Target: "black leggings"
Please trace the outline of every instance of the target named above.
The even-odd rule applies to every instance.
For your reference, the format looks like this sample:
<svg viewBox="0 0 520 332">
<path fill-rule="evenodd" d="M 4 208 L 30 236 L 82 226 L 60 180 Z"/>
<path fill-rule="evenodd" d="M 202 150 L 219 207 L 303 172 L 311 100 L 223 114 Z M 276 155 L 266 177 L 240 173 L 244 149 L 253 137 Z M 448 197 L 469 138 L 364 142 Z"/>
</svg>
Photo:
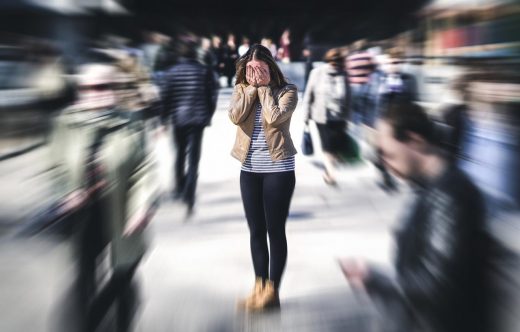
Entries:
<svg viewBox="0 0 520 332">
<path fill-rule="evenodd" d="M 295 176 L 294 171 L 271 173 L 254 173 L 242 171 L 240 178 L 241 193 L 245 212 L 250 232 L 250 244 L 255 276 L 272 280 L 278 290 L 287 259 L 287 243 L 285 231 L 285 225 L 287 218 L 290 204 L 295 185 Z M 269 237 L 270 256 L 267 240 L 267 233 Z"/>
</svg>

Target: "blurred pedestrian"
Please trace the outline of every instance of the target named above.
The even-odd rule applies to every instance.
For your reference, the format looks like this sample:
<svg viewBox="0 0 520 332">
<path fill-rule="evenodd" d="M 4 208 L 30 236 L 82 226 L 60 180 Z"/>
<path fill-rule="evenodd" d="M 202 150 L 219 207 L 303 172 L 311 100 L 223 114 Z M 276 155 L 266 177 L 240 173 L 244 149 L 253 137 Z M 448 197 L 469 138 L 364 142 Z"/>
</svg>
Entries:
<svg viewBox="0 0 520 332">
<path fill-rule="evenodd" d="M 239 56 L 243 56 L 247 52 L 250 47 L 250 42 L 249 38 L 245 37 L 242 38 L 242 43 L 238 49 L 238 52 Z"/>
<path fill-rule="evenodd" d="M 385 162 L 393 172 L 411 183 L 415 189 L 412 203 L 394 233 L 397 249 L 393 271 L 386 271 L 359 259 L 341 260 L 341 267 L 352 287 L 357 290 L 366 290 L 377 305 L 383 305 L 385 331 L 440 331 L 444 332 L 477 331 L 488 331 L 485 306 L 488 300 L 488 285 L 485 276 L 488 260 L 490 239 L 486 231 L 484 206 L 482 196 L 469 177 L 445 159 L 439 147 L 433 124 L 421 107 L 408 100 L 395 100 L 388 103 L 377 126 L 381 150 Z"/>
<path fill-rule="evenodd" d="M 386 167 L 382 159 L 380 150 L 377 146 L 375 124 L 380 115 L 381 109 L 384 106 L 381 101 L 384 95 L 382 86 L 384 85 L 386 74 L 383 70 L 386 60 L 386 56 L 373 57 L 373 70 L 368 77 L 368 82 L 363 85 L 358 91 L 356 106 L 359 111 L 356 121 L 358 121 L 359 135 L 368 145 L 372 151 L 369 158 L 381 175 L 381 180 L 378 180 L 378 185 L 385 191 L 390 193 L 398 190 L 397 183 Z M 378 62 L 378 59 L 383 62 Z"/>
<path fill-rule="evenodd" d="M 290 136 L 290 121 L 297 104 L 297 87 L 287 82 L 268 49 L 255 43 L 237 63 L 237 82 L 235 86 L 229 111 L 229 117 L 237 127 L 236 141 L 231 155 L 242 163 L 240 182 L 242 199 L 250 233 L 250 244 L 256 281 L 252 294 L 247 298 L 239 303 L 239 307 L 248 310 L 260 310 L 272 307 L 280 307 L 279 290 L 287 257 L 287 245 L 285 227 L 295 183 L 295 157 L 296 151 Z M 266 233 L 269 238 L 269 248 L 267 239 Z"/>
<path fill-rule="evenodd" d="M 171 39 L 169 39 L 164 41 L 159 50 L 156 56 L 155 65 L 152 72 L 152 78 L 155 84 L 162 86 L 164 78 L 165 71 L 176 63 L 178 57 L 174 49 Z"/>
<path fill-rule="evenodd" d="M 138 111 L 142 111 L 143 118 L 148 118 L 160 115 L 159 92 L 158 86 L 152 83 L 149 71 L 141 63 L 137 55 L 126 50 L 107 50 L 106 52 L 116 59 L 114 63 L 117 69 L 117 75 L 114 76 L 114 93 L 115 91 L 118 106 L 127 110 Z"/>
<path fill-rule="evenodd" d="M 212 50 L 216 57 L 217 61 L 217 72 L 219 76 L 219 77 L 224 76 L 225 60 L 224 48 L 222 44 L 222 39 L 218 36 L 214 35 L 213 37 L 212 35 L 211 46 Z"/>
<path fill-rule="evenodd" d="M 167 37 L 157 32 L 150 32 L 146 31 L 148 32 L 143 32 L 144 41 L 139 48 L 142 50 L 142 60 L 143 64 L 147 69 L 151 73 L 155 71 L 157 58 L 158 54 L 165 42 L 167 42 Z"/>
<path fill-rule="evenodd" d="M 224 65 L 223 72 L 227 79 L 227 83 L 228 87 L 232 87 L 233 79 L 235 76 L 235 64 L 238 58 L 238 49 L 236 43 L 234 34 L 229 34 L 226 45 L 225 44 L 223 48 L 224 58 Z"/>
<path fill-rule="evenodd" d="M 115 79 L 119 74 L 112 60 L 101 63 L 97 62 L 80 65 L 78 79 L 78 102 L 61 112 L 56 119 L 50 140 L 50 150 L 53 166 L 51 173 L 54 180 L 60 215 L 72 225 L 73 239 L 78 261 L 78 273 L 75 285 L 82 321 L 78 322 L 85 331 L 94 331 L 112 306 L 116 304 L 116 325 L 118 331 L 129 331 L 135 306 L 136 295 L 132 285 L 133 276 L 147 248 L 145 233 L 147 225 L 156 209 L 158 193 L 154 186 L 153 166 L 146 147 L 142 122 L 132 117 L 127 110 L 120 107 L 114 88 Z M 108 246 L 112 271 L 108 283 L 102 283 L 99 278 L 100 270 L 99 263 L 104 257 L 104 251 Z"/>
<path fill-rule="evenodd" d="M 391 100 L 399 99 L 405 101 L 417 101 L 418 99 L 417 83 L 415 77 L 411 74 L 404 72 L 403 67 L 404 61 L 402 52 L 398 50 L 390 50 L 383 66 L 384 75 L 379 90 L 380 98 L 379 103 L 383 104 Z M 380 105 L 379 107 L 385 107 Z"/>
<path fill-rule="evenodd" d="M 187 206 L 188 217 L 192 214 L 195 203 L 199 161 L 200 161 L 202 141 L 204 128 L 210 124 L 215 110 L 218 90 L 211 68 L 203 65 L 196 60 L 198 41 L 194 35 L 186 34 L 179 38 L 177 49 L 179 56 L 179 61 L 166 72 L 165 83 L 162 89 L 163 109 L 163 125 L 171 121 L 173 128 L 173 138 L 177 152 L 174 175 L 175 179 L 173 194 L 173 199 L 181 199 Z"/>
<path fill-rule="evenodd" d="M 285 29 L 280 38 L 279 45 L 279 47 L 277 57 L 278 60 L 284 63 L 288 63 L 291 62 L 291 34 L 290 29 Z"/>
<path fill-rule="evenodd" d="M 218 68 L 218 62 L 217 57 L 212 48 L 211 40 L 203 36 L 200 40 L 200 45 L 197 50 L 197 58 L 199 62 L 211 68 L 216 72 Z"/>
<path fill-rule="evenodd" d="M 469 116 L 469 95 L 467 78 L 463 76 L 455 78 L 451 85 L 451 98 L 441 111 L 441 120 L 443 131 L 443 145 L 452 163 L 457 163 L 461 161 L 462 153 L 463 137 L 468 128 Z"/>
<path fill-rule="evenodd" d="M 364 91 L 369 80 L 370 75 L 374 69 L 374 65 L 372 56 L 366 49 L 369 43 L 363 39 L 357 41 L 350 46 L 351 51 L 350 55 L 346 58 L 346 66 L 348 73 L 350 85 L 352 93 L 351 103 L 352 115 L 352 121 L 357 127 L 361 123 L 363 111 Z"/>
<path fill-rule="evenodd" d="M 306 86 L 311 72 L 313 68 L 312 40 L 310 34 L 306 33 L 303 43 L 303 47 L 302 54 L 305 61 L 304 87 L 304 91 L 306 88 Z"/>
<path fill-rule="evenodd" d="M 337 185 L 335 170 L 338 159 L 338 155 L 344 148 L 347 140 L 346 136 L 347 122 L 349 114 L 349 100 L 350 92 L 347 75 L 344 69 L 344 57 L 340 49 L 335 48 L 329 50 L 324 57 L 325 65 L 316 68 L 311 71 L 308 84 L 304 94 L 303 108 L 305 125 L 309 125 L 309 120 L 313 120 L 316 124 L 319 132 L 323 152 L 325 169 L 323 176 L 324 181 L 330 185 Z"/>
<path fill-rule="evenodd" d="M 277 57 L 277 48 L 275 44 L 273 43 L 272 39 L 268 38 L 263 38 L 261 41 L 261 45 L 269 49 L 273 58 L 276 59 Z"/>
<path fill-rule="evenodd" d="M 382 61 L 380 67 L 375 66 L 375 61 L 373 60 L 374 67 L 369 76 L 368 80 L 358 92 L 356 104 L 359 117 L 359 126 L 361 129 L 361 134 L 366 141 L 373 146 L 375 146 L 375 123 L 381 112 L 389 102 L 397 100 L 408 101 L 417 101 L 417 91 L 415 79 L 413 75 L 403 72 L 402 67 L 403 60 L 400 52 L 392 49 L 387 56 L 381 57 Z M 396 181 L 387 169 L 382 159 L 381 152 L 375 147 L 374 164 L 381 174 L 382 179 L 379 185 L 385 191 L 390 192 L 398 190 L 398 185 Z"/>
<path fill-rule="evenodd" d="M 199 62 L 211 69 L 215 87 L 220 88 L 219 77 L 218 58 L 212 46 L 210 38 L 201 38 L 201 41 L 197 56 Z M 215 94 L 214 98 L 218 98 L 217 94 Z M 214 102 L 216 103 L 216 99 Z"/>
</svg>

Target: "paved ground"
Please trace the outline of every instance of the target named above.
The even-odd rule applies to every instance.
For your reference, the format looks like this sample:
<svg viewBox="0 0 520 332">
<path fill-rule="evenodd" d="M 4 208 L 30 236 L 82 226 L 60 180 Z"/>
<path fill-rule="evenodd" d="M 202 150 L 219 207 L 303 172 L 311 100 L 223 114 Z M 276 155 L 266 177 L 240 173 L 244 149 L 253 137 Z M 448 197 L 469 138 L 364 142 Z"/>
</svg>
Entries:
<svg viewBox="0 0 520 332">
<path fill-rule="evenodd" d="M 319 149 L 314 157 L 297 156 L 297 183 L 287 227 L 289 256 L 281 293 L 282 311 L 277 314 L 245 315 L 235 312 L 235 300 L 249 292 L 254 281 L 248 243 L 248 233 L 240 198 L 238 179 L 240 164 L 229 156 L 236 128 L 229 122 L 226 111 L 231 91 L 225 88 L 220 95 L 219 106 L 212 125 L 205 131 L 196 213 L 190 221 L 185 222 L 183 206 L 168 201 L 163 204 L 152 224 L 151 248 L 138 273 L 141 298 L 135 329 L 144 332 L 165 331 L 370 331 L 375 328 L 367 317 L 374 314 L 367 301 L 352 294 L 336 263 L 337 257 L 361 255 L 382 264 L 389 264 L 391 249 L 390 228 L 406 195 L 404 186 L 399 194 L 388 196 L 376 186 L 377 173 L 369 164 L 341 168 L 338 188 L 327 187 L 321 178 Z M 20 241 L 9 237 L 14 227 L 41 204 L 51 189 L 45 177 L 45 147 L 0 163 L 2 186 L 0 204 L 3 240 L 0 261 L 2 280 L 0 290 L 2 294 L 0 331 L 67 331 L 66 324 L 74 321 L 68 313 L 67 290 L 70 283 L 74 259 L 67 243 L 45 238 Z M 170 183 L 171 149 L 168 139 L 162 139 L 156 147 L 161 160 L 161 179 L 165 187 Z M 292 132 L 295 143 L 299 148 L 302 129 L 301 112 L 299 107 L 294 116 Z"/>
<path fill-rule="evenodd" d="M 377 177 L 374 169 L 365 164 L 343 169 L 340 173 L 340 185 L 338 189 L 327 187 L 321 178 L 319 151 L 317 156 L 310 158 L 297 155 L 297 184 L 287 227 L 289 247 L 289 257 L 281 293 L 283 309 L 281 315 L 242 316 L 234 311 L 235 300 L 249 291 L 254 281 L 248 245 L 248 234 L 240 198 L 238 177 L 240 164 L 229 156 L 236 129 L 228 120 L 226 110 L 231 92 L 225 90 L 220 94 L 219 107 L 212 125 L 205 133 L 197 210 L 193 218 L 185 223 L 183 207 L 172 203 L 164 203 L 153 225 L 154 236 L 153 247 L 141 271 L 143 283 L 143 305 L 137 331 L 343 331 L 348 330 L 363 331 L 369 329 L 367 316 L 371 309 L 354 297 L 339 270 L 335 259 L 339 257 L 361 255 L 384 264 L 388 262 L 391 245 L 389 228 L 405 195 L 388 196 L 375 185 Z M 302 130 L 301 113 L 299 108 L 294 117 L 292 130 L 294 142 L 299 146 Z"/>
</svg>

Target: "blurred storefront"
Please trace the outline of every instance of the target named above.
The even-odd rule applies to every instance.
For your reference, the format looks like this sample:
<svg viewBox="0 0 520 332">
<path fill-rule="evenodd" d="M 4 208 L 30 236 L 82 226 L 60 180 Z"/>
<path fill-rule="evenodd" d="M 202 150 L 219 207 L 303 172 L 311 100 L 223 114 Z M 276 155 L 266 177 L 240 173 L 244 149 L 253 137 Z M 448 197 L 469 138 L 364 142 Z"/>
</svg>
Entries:
<svg viewBox="0 0 520 332">
<path fill-rule="evenodd" d="M 439 0 L 433 2 L 419 13 L 423 18 L 419 31 L 424 38 L 422 45 L 423 71 L 423 97 L 434 106 L 445 101 L 445 96 L 453 90 L 452 81 L 463 76 L 468 88 L 470 110 L 464 137 L 462 167 L 473 177 L 489 198 L 491 213 L 519 207 L 520 203 L 520 179 L 517 171 L 520 166 L 520 120 L 519 116 L 520 94 L 520 42 L 517 35 L 520 30 L 520 5 L 517 1 L 499 0 L 490 1 L 476 0 L 466 0 L 452 1 Z"/>
</svg>

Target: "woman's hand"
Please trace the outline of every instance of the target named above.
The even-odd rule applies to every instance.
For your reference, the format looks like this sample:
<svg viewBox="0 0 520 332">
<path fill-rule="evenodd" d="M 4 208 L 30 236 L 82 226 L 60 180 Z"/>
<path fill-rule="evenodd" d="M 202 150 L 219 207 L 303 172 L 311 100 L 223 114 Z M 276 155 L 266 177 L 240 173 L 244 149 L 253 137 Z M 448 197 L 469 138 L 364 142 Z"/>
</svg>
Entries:
<svg viewBox="0 0 520 332">
<path fill-rule="evenodd" d="M 270 83 L 271 79 L 270 76 L 269 69 L 264 67 L 256 67 L 255 70 L 255 72 L 257 80 L 259 86 L 266 86 Z"/>
<path fill-rule="evenodd" d="M 246 66 L 246 79 L 249 85 L 256 87 L 258 86 L 258 81 L 256 77 L 254 68 L 255 67 L 247 65 L 249 66 Z"/>
<path fill-rule="evenodd" d="M 255 86 L 255 87 L 262 86 L 267 86 L 270 82 L 270 76 L 269 69 L 265 67 L 259 66 L 248 65 L 247 67 L 246 65 L 246 79 L 249 84 Z"/>
</svg>

